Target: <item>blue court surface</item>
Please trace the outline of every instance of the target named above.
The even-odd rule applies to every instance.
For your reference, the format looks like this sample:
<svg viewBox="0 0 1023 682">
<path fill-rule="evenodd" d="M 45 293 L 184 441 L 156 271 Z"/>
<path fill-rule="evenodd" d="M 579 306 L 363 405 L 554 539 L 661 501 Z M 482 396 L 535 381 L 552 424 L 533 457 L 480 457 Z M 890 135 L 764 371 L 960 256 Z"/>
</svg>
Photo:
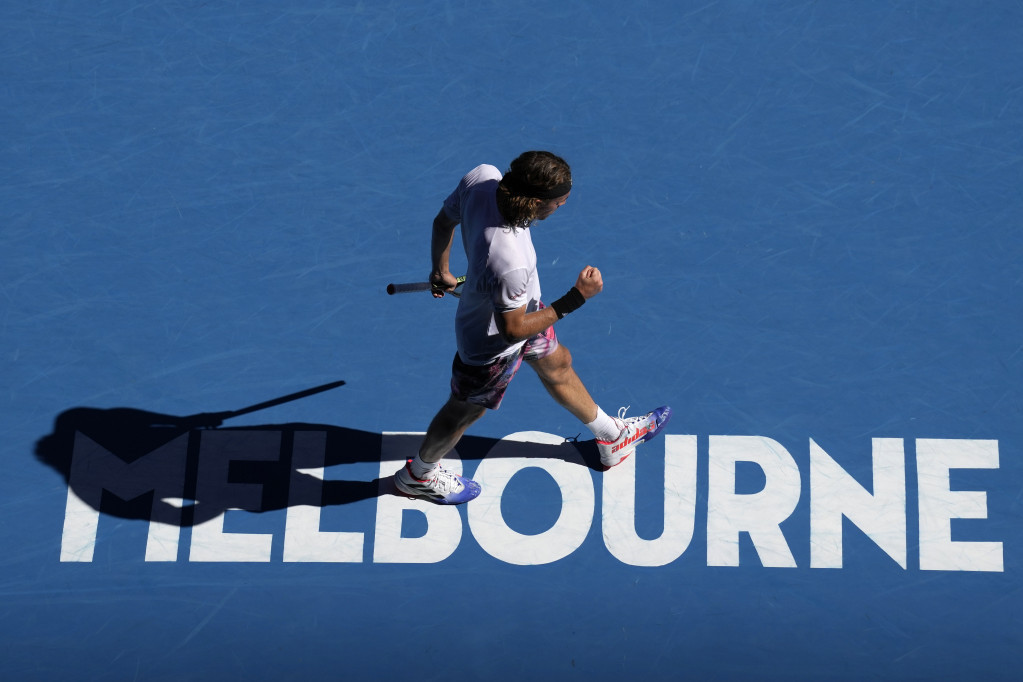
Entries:
<svg viewBox="0 0 1023 682">
<path fill-rule="evenodd" d="M 1019 680 L 1023 666 L 1023 61 L 1023 5 L 1013 0 L 970 1 L 424 2 L 5 1 L 0 18 L 2 408 L 2 678 L 6 680 Z M 550 149 L 571 163 L 575 184 L 569 203 L 533 230 L 545 298 L 558 298 L 587 264 L 602 269 L 605 291 L 556 326 L 590 392 L 609 414 L 673 406 L 669 427 L 618 468 L 600 471 L 590 433 L 549 398 L 534 373 L 523 368 L 500 409 L 476 424 L 448 461 L 484 484 L 484 496 L 463 507 L 440 507 L 394 495 L 390 482 L 447 396 L 456 301 L 419 294 L 387 296 L 385 285 L 427 277 L 431 220 L 463 173 L 483 162 L 502 168 L 525 149 Z"/>
</svg>

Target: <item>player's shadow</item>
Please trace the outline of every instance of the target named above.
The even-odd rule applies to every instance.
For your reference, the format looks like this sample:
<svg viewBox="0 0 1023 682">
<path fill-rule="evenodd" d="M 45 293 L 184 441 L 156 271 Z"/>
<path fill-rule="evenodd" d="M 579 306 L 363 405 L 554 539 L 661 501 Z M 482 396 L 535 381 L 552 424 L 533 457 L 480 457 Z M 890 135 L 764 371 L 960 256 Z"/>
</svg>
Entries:
<svg viewBox="0 0 1023 682">
<path fill-rule="evenodd" d="M 226 428 L 218 426 L 223 413 L 209 413 L 180 417 L 131 408 L 104 409 L 80 407 L 67 410 L 56 418 L 53 431 L 36 442 L 35 456 L 63 476 L 74 495 L 92 508 L 110 516 L 188 526 L 198 525 L 233 509 L 262 512 L 300 505 L 322 507 L 347 504 L 397 492 L 389 475 L 371 480 L 336 480 L 322 474 L 331 467 L 352 463 L 389 461 L 395 471 L 416 451 L 421 435 L 386 435 L 337 426 L 306 424 L 267 425 Z M 491 457 L 549 458 L 575 462 L 599 471 L 599 456 L 593 442 L 567 439 L 562 444 L 522 443 L 468 435 L 457 445 L 457 456 L 464 462 Z"/>
</svg>

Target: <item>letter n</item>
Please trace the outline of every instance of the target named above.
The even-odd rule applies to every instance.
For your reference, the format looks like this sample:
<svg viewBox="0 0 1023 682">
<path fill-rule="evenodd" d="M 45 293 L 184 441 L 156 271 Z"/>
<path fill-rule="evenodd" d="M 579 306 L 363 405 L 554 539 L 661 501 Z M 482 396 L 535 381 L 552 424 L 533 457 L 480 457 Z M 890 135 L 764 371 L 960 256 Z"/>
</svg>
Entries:
<svg viewBox="0 0 1023 682">
<path fill-rule="evenodd" d="M 872 440 L 873 494 L 869 493 L 815 442 L 810 440 L 811 532 L 811 566 L 815 568 L 841 568 L 843 564 L 843 518 L 847 518 L 862 531 L 904 569 L 907 567 L 905 461 L 902 439 L 876 438 Z"/>
</svg>

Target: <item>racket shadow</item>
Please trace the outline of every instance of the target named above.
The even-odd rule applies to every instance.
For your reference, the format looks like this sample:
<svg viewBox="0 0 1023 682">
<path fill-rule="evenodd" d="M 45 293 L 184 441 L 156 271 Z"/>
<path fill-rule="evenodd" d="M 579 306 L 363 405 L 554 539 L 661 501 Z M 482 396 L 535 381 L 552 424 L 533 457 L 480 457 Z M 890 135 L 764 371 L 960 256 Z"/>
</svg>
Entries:
<svg viewBox="0 0 1023 682">
<path fill-rule="evenodd" d="M 296 423 L 219 428 L 219 413 L 175 416 L 138 409 L 75 407 L 57 416 L 52 432 L 37 441 L 34 456 L 62 476 L 74 497 L 105 515 L 189 527 L 209 521 L 232 509 L 265 512 L 295 506 L 327 507 L 355 503 L 385 495 L 398 494 L 387 471 L 397 471 L 417 450 L 422 434 L 380 434 L 339 426 Z M 592 441 L 576 442 L 573 438 L 556 445 L 529 442 L 519 443 L 468 435 L 458 444 L 456 456 L 464 462 L 504 457 L 561 459 L 600 471 L 599 456 Z M 375 462 L 374 472 L 381 476 L 370 480 L 338 480 L 330 470 L 334 466 Z"/>
</svg>

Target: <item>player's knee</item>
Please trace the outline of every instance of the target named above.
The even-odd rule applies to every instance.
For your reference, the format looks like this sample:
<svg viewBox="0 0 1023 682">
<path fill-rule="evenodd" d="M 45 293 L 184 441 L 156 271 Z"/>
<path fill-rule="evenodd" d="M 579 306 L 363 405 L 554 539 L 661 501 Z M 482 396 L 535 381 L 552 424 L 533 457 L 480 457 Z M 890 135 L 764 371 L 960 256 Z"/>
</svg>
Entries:
<svg viewBox="0 0 1023 682">
<path fill-rule="evenodd" d="M 445 411 L 447 419 L 453 428 L 463 428 L 471 424 L 480 418 L 487 411 L 484 407 L 452 397 L 447 404 Z"/>
<path fill-rule="evenodd" d="M 572 372 L 572 357 L 570 352 L 566 346 L 559 345 L 555 352 L 539 361 L 532 364 L 535 370 L 545 379 L 556 382 L 561 380 L 568 374 Z"/>
<path fill-rule="evenodd" d="M 572 369 L 572 356 L 568 348 L 560 344 L 558 350 L 554 354 L 556 361 L 555 366 L 561 371 L 567 371 Z"/>
</svg>

